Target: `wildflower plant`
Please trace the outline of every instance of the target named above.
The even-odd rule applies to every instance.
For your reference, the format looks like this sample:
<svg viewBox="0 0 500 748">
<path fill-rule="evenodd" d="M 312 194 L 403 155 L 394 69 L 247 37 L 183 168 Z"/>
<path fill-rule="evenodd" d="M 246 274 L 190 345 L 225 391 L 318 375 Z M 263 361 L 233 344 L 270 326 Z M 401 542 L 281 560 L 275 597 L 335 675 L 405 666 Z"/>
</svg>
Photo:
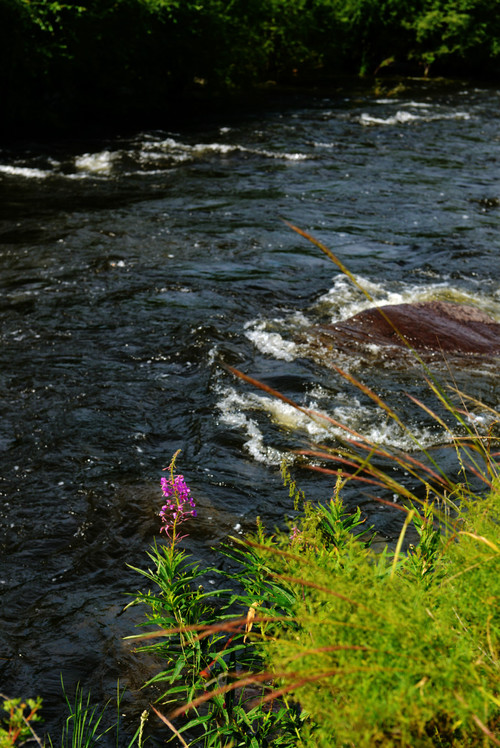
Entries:
<svg viewBox="0 0 500 748">
<path fill-rule="evenodd" d="M 195 501 L 191 495 L 190 497 L 191 489 L 187 486 L 183 475 L 174 475 L 175 460 L 180 451 L 178 451 L 174 456 L 168 469 L 170 473 L 169 478 L 163 477 L 161 480 L 161 486 L 163 494 L 166 500 L 160 511 L 159 515 L 162 521 L 162 526 L 160 531 L 164 531 L 166 535 L 170 538 L 173 547 L 177 541 L 181 540 L 183 536 L 178 536 L 178 527 L 190 517 L 196 518 L 197 514 Z"/>
<path fill-rule="evenodd" d="M 255 545 L 242 543 L 235 537 L 222 551 L 239 570 L 225 574 L 214 568 L 202 568 L 179 544 L 189 536 L 184 530 L 186 522 L 196 517 L 196 504 L 184 476 L 176 473 L 175 465 L 179 452 L 175 453 L 168 469 L 169 475 L 160 479 L 164 502 L 159 513 L 165 544 L 155 544 L 148 555 L 154 566 L 146 571 L 138 569 L 157 589 L 136 595 L 133 604 L 146 605 L 146 625 L 154 625 L 154 631 L 133 637 L 139 644 L 138 649 L 158 656 L 158 672 L 145 684 L 155 697 L 151 708 L 183 745 L 204 746 L 238 745 L 259 748 L 263 745 L 295 746 L 304 716 L 284 700 L 276 710 L 263 702 L 270 687 L 268 676 L 264 673 L 262 645 L 272 636 L 277 624 L 288 617 L 287 609 L 292 602 L 286 584 L 272 579 L 273 561 L 258 548 L 261 541 L 266 547 L 274 545 L 274 539 L 266 537 L 259 521 Z M 205 590 L 207 575 L 218 576 L 222 582 L 232 581 L 230 587 Z"/>
<path fill-rule="evenodd" d="M 500 630 L 498 610 L 500 569 L 499 506 L 500 495 L 497 482 L 488 498 L 461 496 L 461 503 L 443 524 L 443 515 L 428 498 L 422 507 L 409 505 L 396 550 L 374 554 L 371 549 L 372 529 L 365 526 L 360 510 L 347 510 L 340 496 L 346 480 L 338 470 L 331 501 L 317 504 L 306 501 L 284 463 L 281 473 L 295 503 L 296 514 L 288 532 L 268 532 L 258 519 L 256 534 L 245 539 L 233 538 L 221 551 L 237 570 L 224 575 L 230 588 L 208 593 L 203 590 L 204 573 L 222 574 L 215 569 L 200 569 L 187 553 L 176 546 L 179 517 L 192 517 L 193 507 L 185 481 L 169 475 L 167 493 L 178 488 L 187 511 L 170 518 L 166 545 L 150 553 L 156 568 L 143 573 L 158 590 L 137 595 L 136 602 L 147 605 L 147 619 L 156 629 L 136 638 L 141 649 L 159 655 L 159 671 L 146 685 L 157 692 L 153 710 L 182 745 L 203 748 L 225 746 L 331 748 L 380 746 L 386 748 L 496 746 L 500 715 L 498 692 Z M 413 524 L 421 543 L 402 554 L 402 541 L 408 525 Z"/>
</svg>

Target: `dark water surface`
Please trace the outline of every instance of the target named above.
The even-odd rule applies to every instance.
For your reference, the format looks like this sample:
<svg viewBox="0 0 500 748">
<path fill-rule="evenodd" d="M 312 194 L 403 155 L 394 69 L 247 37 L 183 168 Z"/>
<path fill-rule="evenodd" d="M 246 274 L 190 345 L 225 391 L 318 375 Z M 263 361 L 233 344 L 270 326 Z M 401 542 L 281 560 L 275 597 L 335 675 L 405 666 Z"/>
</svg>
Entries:
<svg viewBox="0 0 500 748">
<path fill-rule="evenodd" d="M 380 303 L 439 298 L 476 304 L 500 322 L 500 91 L 492 89 L 435 90 L 425 87 L 389 97 L 346 95 L 311 98 L 281 110 L 236 117 L 185 132 L 154 131 L 104 141 L 33 144 L 0 151 L 0 465 L 0 690 L 13 696 L 44 696 L 47 728 L 56 730 L 61 710 L 60 672 L 70 692 L 78 680 L 100 700 L 113 694 L 117 677 L 134 689 L 148 676 L 148 663 L 124 645 L 121 637 L 132 633 L 140 612 L 121 612 L 128 599 L 123 595 L 144 585 L 140 576 L 126 565 L 147 566 L 146 551 L 158 531 L 159 480 L 175 449 L 183 449 L 178 463 L 198 502 L 198 520 L 191 526 L 188 546 L 200 557 L 211 558 L 210 548 L 231 533 L 252 529 L 257 513 L 272 527 L 291 509 L 277 469 L 282 456 L 309 439 L 327 438 L 291 409 L 231 378 L 218 364 L 225 360 L 300 402 L 326 411 L 386 445 L 409 449 L 412 444 L 333 371 L 310 359 L 297 339 L 310 324 L 345 317 L 367 306 L 366 300 L 315 247 L 292 232 L 279 218 L 285 217 L 327 243 Z M 369 366 L 361 360 L 338 361 L 398 406 L 423 444 L 440 452 L 443 438 L 423 412 L 413 409 L 403 391 L 425 396 L 417 369 L 399 366 L 377 353 Z M 496 408 L 500 402 L 498 361 L 454 367 L 457 384 Z M 345 498 L 360 505 L 383 537 L 395 538 L 400 515 L 351 487 Z M 332 486 L 325 478 L 305 471 L 300 481 L 311 499 L 328 499 Z"/>
</svg>

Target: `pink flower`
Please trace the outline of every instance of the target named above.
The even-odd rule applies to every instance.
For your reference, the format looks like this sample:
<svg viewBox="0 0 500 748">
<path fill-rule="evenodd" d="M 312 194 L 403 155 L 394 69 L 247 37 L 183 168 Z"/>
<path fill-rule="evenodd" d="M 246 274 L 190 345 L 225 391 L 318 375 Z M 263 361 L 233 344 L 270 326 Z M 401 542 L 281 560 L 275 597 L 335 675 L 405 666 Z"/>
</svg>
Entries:
<svg viewBox="0 0 500 748">
<path fill-rule="evenodd" d="M 163 494 L 166 500 L 159 514 L 163 524 L 160 531 L 165 531 L 166 535 L 170 537 L 170 530 L 185 521 L 190 517 L 197 517 L 195 500 L 190 496 L 190 489 L 186 484 L 183 475 L 178 475 L 173 478 L 161 478 L 161 485 Z"/>
<path fill-rule="evenodd" d="M 301 534 L 299 528 L 298 530 L 297 526 L 293 526 L 292 529 L 291 533 L 289 537 L 290 542 L 292 542 Z"/>
</svg>

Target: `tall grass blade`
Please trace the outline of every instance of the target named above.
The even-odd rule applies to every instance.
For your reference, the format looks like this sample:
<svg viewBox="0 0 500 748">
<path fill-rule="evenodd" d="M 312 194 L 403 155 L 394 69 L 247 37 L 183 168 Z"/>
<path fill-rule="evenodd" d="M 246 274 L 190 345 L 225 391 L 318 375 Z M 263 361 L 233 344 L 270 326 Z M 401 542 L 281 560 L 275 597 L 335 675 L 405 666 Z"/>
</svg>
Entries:
<svg viewBox="0 0 500 748">
<path fill-rule="evenodd" d="M 407 529 L 415 514 L 415 510 L 411 509 L 408 513 L 406 517 L 399 535 L 393 559 L 391 568 L 390 579 L 394 578 L 396 571 L 399 558 L 401 551 L 402 546 Z"/>
<path fill-rule="evenodd" d="M 189 746 L 186 742 L 182 736 L 169 719 L 166 717 L 158 710 L 152 705 L 150 705 L 152 709 L 158 717 L 162 720 L 178 739 L 184 748 L 189 748 Z"/>
</svg>

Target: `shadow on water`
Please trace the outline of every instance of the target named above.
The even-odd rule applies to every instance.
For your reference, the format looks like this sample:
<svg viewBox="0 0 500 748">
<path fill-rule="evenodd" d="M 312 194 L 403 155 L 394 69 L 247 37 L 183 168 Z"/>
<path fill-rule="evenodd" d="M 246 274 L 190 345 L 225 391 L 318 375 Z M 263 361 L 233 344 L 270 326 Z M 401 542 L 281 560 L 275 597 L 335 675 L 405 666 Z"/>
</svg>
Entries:
<svg viewBox="0 0 500 748">
<path fill-rule="evenodd" d="M 43 695 L 47 730 L 57 731 L 62 712 L 60 672 L 70 692 L 79 680 L 101 702 L 114 694 L 117 677 L 135 693 L 153 664 L 126 648 L 121 638 L 132 633 L 141 613 L 135 609 L 121 612 L 142 579 L 126 565 L 147 566 L 146 550 L 158 534 L 159 480 L 174 451 L 182 449 L 179 466 L 196 496 L 200 515 L 190 529 L 189 548 L 202 559 L 218 560 L 211 550 L 230 533 L 251 530 L 258 514 L 272 527 L 292 510 L 277 469 L 282 456 L 326 435 L 233 378 L 218 365 L 220 360 L 237 367 L 305 405 L 318 408 L 400 450 L 412 448 L 364 399 L 301 345 L 301 335 L 312 325 L 344 319 L 361 310 L 365 301 L 328 262 L 278 220 L 286 215 L 333 249 L 380 304 L 432 299 L 466 301 L 500 319 L 498 287 L 498 91 L 473 89 L 434 95 L 427 88 L 408 97 L 321 97 L 240 120 L 234 117 L 197 132 L 151 132 L 100 142 L 20 148 L 0 151 L 0 394 L 2 413 L 0 424 L 0 684 L 12 696 Z M 422 412 L 407 403 L 406 391 L 423 396 L 419 371 L 395 368 L 391 360 L 338 360 L 402 411 L 413 430 L 450 470 L 454 469 L 447 445 Z M 497 408 L 500 400 L 497 366 L 488 364 L 453 369 L 458 386 Z M 346 502 L 360 507 L 382 537 L 391 541 L 400 530 L 400 512 L 378 504 L 358 487 L 348 486 Z M 311 500 L 328 498 L 333 482 L 323 476 L 304 471 L 299 480 Z M 140 696 L 128 703 L 135 715 L 143 708 Z"/>
</svg>

